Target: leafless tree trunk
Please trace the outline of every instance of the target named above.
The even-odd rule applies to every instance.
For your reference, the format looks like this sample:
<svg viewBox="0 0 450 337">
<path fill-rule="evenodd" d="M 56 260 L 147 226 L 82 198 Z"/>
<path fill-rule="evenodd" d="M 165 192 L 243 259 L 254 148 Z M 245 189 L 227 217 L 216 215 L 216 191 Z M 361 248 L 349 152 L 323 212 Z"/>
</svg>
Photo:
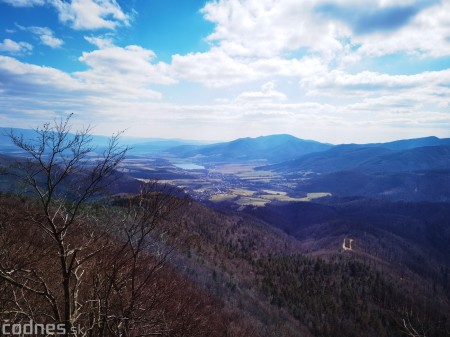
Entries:
<svg viewBox="0 0 450 337">
<path fill-rule="evenodd" d="M 25 140 L 22 135 L 16 135 L 11 131 L 8 136 L 14 144 L 27 154 L 26 160 L 18 161 L 16 166 L 9 173 L 18 179 L 37 197 L 38 205 L 31 207 L 25 218 L 39 229 L 34 235 L 51 244 L 47 251 L 39 252 L 38 256 L 52 254 L 58 261 L 57 273 L 50 276 L 61 278 L 62 298 L 59 298 L 59 290 L 48 286 L 48 272 L 43 274 L 43 267 L 35 267 L 40 264 L 24 261 L 23 266 L 0 264 L 0 278 L 15 288 L 14 294 L 24 298 L 24 293 L 42 297 L 52 309 L 51 319 L 55 322 L 64 322 L 67 335 L 79 317 L 82 304 L 78 299 L 80 286 L 83 281 L 84 270 L 83 265 L 102 249 L 104 241 L 96 233 L 85 226 L 83 210 L 87 208 L 85 204 L 89 199 L 104 189 L 111 181 L 118 166 L 124 158 L 127 148 L 118 146 L 119 134 L 112 136 L 102 156 L 95 156 L 90 127 L 72 133 L 69 123 L 71 116 L 59 122 L 47 123 L 43 127 L 35 129 L 35 139 Z M 13 246 L 20 250 L 25 249 L 17 244 Z"/>
<path fill-rule="evenodd" d="M 406 311 L 405 314 L 405 319 L 404 317 L 401 321 L 401 325 L 402 329 L 408 336 L 415 337 L 426 337 L 426 334 L 422 327 L 418 328 L 420 327 L 414 326 L 414 325 L 411 321 L 413 316 L 411 312 Z"/>
<path fill-rule="evenodd" d="M 28 196 L 0 197 L 0 316 L 16 323 L 26 322 L 63 324 L 66 336 L 110 337 L 160 336 L 164 337 L 223 336 L 226 330 L 230 336 L 251 336 L 250 330 L 243 331 L 239 324 L 234 325 L 223 320 L 214 299 L 204 296 L 190 281 L 174 272 L 166 263 L 178 240 L 186 239 L 179 231 L 186 231 L 182 213 L 187 200 L 174 189 L 154 182 L 143 185 L 138 194 L 127 198 L 114 199 L 112 204 L 88 202 L 112 182 L 115 170 L 124 158 L 127 149 L 118 146 L 118 135 L 112 137 L 102 156 L 95 155 L 89 128 L 70 134 L 70 115 L 66 120 L 36 129 L 36 139 L 29 141 L 11 132 L 10 139 L 27 154 L 26 159 L 18 162 L 11 174 L 21 181 L 34 198 Z"/>
</svg>

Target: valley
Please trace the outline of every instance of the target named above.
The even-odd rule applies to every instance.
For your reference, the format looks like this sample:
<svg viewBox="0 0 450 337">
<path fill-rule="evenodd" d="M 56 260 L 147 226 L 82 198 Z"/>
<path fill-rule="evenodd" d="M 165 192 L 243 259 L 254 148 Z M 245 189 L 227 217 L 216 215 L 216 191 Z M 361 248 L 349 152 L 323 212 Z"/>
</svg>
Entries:
<svg viewBox="0 0 450 337">
<path fill-rule="evenodd" d="M 195 296 L 200 303 L 206 303 L 211 295 L 213 311 L 186 309 L 177 313 L 167 310 L 174 317 L 170 324 L 176 324 L 178 315 L 201 315 L 202 319 L 216 319 L 215 332 L 225 329 L 233 336 L 271 337 L 275 336 L 304 337 L 375 337 L 382 336 L 405 337 L 401 323 L 406 316 L 413 325 L 427 330 L 426 336 L 436 337 L 447 336 L 450 326 L 450 259 L 450 183 L 449 140 L 430 137 L 383 144 L 333 145 L 301 140 L 287 135 L 274 135 L 265 137 L 247 138 L 219 144 L 188 144 L 181 141 L 147 142 L 132 146 L 117 168 L 116 176 L 104 197 L 89 199 L 86 209 L 93 213 L 85 220 L 95 219 L 100 225 L 96 230 L 113 227 L 123 230 L 120 223 L 130 215 L 129 208 L 143 190 L 149 188 L 148 197 L 151 201 L 149 219 L 153 219 L 154 212 L 171 208 L 172 200 L 180 200 L 180 207 L 170 211 L 170 225 L 152 233 L 150 259 L 157 258 L 166 250 L 171 252 L 167 264 L 155 281 L 160 287 L 166 277 L 174 279 L 171 286 L 180 302 L 187 301 L 175 283 L 187 282 L 190 296 Z M 4 147 L 0 162 L 0 205 L 0 224 L 13 233 L 15 229 L 10 219 L 35 207 L 32 190 L 24 190 L 20 175 L 27 172 L 28 156 Z M 87 177 L 84 173 L 102 150 L 102 145 L 98 144 L 98 154 L 92 153 L 76 175 L 66 177 L 60 191 L 69 205 L 72 201 L 71 190 L 77 191 Z M 33 180 L 46 189 L 41 170 Z M 5 235 L 3 244 L 13 247 Z M 24 217 L 23 230 L 27 229 Z"/>
<path fill-rule="evenodd" d="M 202 202 L 229 202 L 239 206 L 261 206 L 273 201 L 290 202 L 308 201 L 332 195 L 327 192 L 307 192 L 302 193 L 294 192 L 294 188 L 299 181 L 307 180 L 312 173 L 305 173 L 302 177 L 288 180 L 282 175 L 270 171 L 254 170 L 266 163 L 261 161 L 243 164 L 217 163 L 211 163 L 199 161 L 194 162 L 183 162 L 178 158 L 166 158 L 162 155 L 158 158 L 140 158 L 126 159 L 122 165 L 124 173 L 141 181 L 155 180 L 182 188 L 195 200 Z"/>
</svg>

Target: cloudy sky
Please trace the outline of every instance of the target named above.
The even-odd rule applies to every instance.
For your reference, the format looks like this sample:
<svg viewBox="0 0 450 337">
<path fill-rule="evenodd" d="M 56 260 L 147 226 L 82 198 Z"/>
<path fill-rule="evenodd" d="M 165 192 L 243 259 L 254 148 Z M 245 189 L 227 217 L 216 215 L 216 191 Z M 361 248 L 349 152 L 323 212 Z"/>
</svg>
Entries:
<svg viewBox="0 0 450 337">
<path fill-rule="evenodd" d="M 94 124 L 96 133 L 105 135 L 125 128 L 129 136 L 219 140 L 282 133 L 288 133 L 303 138 L 334 143 L 370 142 L 427 136 L 450 137 L 450 0 L 186 0 L 0 0 L 0 126 L 33 127 L 74 112 L 76 124 Z"/>
</svg>

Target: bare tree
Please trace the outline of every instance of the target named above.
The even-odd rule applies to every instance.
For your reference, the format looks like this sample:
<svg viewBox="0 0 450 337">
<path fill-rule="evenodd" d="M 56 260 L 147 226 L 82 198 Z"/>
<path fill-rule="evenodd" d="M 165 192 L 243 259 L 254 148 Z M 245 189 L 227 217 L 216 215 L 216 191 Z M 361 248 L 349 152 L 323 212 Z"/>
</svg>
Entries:
<svg viewBox="0 0 450 337">
<path fill-rule="evenodd" d="M 14 287 L 14 296 L 20 296 L 23 300 L 15 303 L 25 303 L 28 299 L 25 295 L 40 297 L 51 309 L 50 319 L 55 322 L 63 322 L 67 336 L 80 315 L 80 311 L 83 305 L 78 299 L 84 272 L 83 265 L 102 249 L 106 241 L 87 225 L 83 211 L 88 200 L 106 188 L 111 182 L 118 166 L 124 158 L 128 148 L 119 146 L 119 133 L 112 136 L 102 155 L 95 155 L 90 126 L 71 133 L 70 116 L 63 120 L 45 124 L 40 128 L 35 129 L 35 139 L 25 140 L 22 135 L 17 135 L 11 131 L 8 136 L 14 144 L 26 153 L 26 158 L 18 162 L 10 173 L 22 182 L 37 198 L 37 204 L 29 206 L 29 211 L 25 216 L 27 221 L 38 227 L 32 229 L 33 233 L 27 233 L 50 245 L 43 250 L 42 246 L 30 247 L 23 247 L 17 242 L 12 245 L 15 249 L 28 251 L 25 255 L 32 256 L 34 248 L 40 253 L 34 256 L 52 254 L 57 259 L 57 263 L 47 266 L 40 265 L 38 261 L 24 261 L 15 264 L 1 263 L 0 268 L 0 278 L 10 286 Z M 60 278 L 60 290 L 50 285 L 49 278 Z M 17 312 L 27 312 L 22 308 L 18 308 Z"/>
<path fill-rule="evenodd" d="M 34 198 L 27 196 L 0 197 L 0 317 L 16 323 L 36 322 L 63 325 L 66 336 L 110 337 L 160 336 L 164 337 L 221 336 L 251 336 L 250 330 L 229 314 L 222 317 L 218 303 L 198 290 L 192 282 L 181 276 L 165 263 L 179 240 L 185 242 L 188 236 L 183 212 L 187 199 L 176 189 L 155 182 L 144 184 L 136 195 L 115 199 L 111 202 L 89 202 L 114 180 L 114 174 L 128 149 L 118 145 L 118 135 L 113 136 L 101 156 L 95 154 L 89 128 L 71 133 L 70 117 L 35 130 L 36 138 L 28 141 L 19 135 L 9 134 L 13 143 L 27 154 L 9 173 L 21 181 Z"/>
<path fill-rule="evenodd" d="M 405 318 L 402 319 L 400 325 L 404 333 L 411 337 L 426 337 L 426 335 L 425 331 L 422 326 L 420 327 L 415 326 L 412 322 L 413 314 L 411 310 L 411 312 L 407 311 L 405 311 Z M 419 320 L 417 325 L 421 325 Z"/>
<path fill-rule="evenodd" d="M 170 330 L 164 325 L 164 305 L 172 295 L 174 285 L 170 282 L 160 280 L 164 277 L 161 272 L 166 264 L 168 257 L 176 245 L 174 243 L 176 235 L 173 231 L 180 228 L 174 224 L 181 221 L 176 211 L 185 205 L 187 199 L 173 194 L 174 190 L 167 186 L 161 186 L 156 181 L 149 183 L 143 184 L 138 194 L 122 200 L 122 207 L 118 209 L 111 215 L 118 224 L 115 234 L 117 238 L 116 244 L 108 249 L 109 259 L 104 259 L 111 262 L 104 267 L 98 266 L 94 269 L 102 270 L 103 274 L 99 273 L 96 285 L 97 292 L 96 296 L 100 314 L 97 326 L 107 330 L 112 335 L 118 336 L 149 335 L 166 335 Z"/>
</svg>

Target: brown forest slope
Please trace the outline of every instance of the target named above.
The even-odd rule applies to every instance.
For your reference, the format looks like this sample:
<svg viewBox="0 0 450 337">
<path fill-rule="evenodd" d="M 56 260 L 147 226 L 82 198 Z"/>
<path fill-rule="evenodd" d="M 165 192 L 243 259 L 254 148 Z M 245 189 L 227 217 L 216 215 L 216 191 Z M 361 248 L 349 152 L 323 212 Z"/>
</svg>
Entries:
<svg viewBox="0 0 450 337">
<path fill-rule="evenodd" d="M 316 225 L 300 232 L 305 240 L 299 240 L 270 225 L 244 213 L 229 213 L 219 212 L 190 201 L 174 211 L 164 231 L 165 239 L 155 232 L 153 248 L 146 251 L 137 272 L 145 276 L 150 267 L 159 265 L 161 253 L 171 251 L 161 268 L 156 268 L 140 300 L 148 309 L 140 322 L 149 322 L 165 336 L 365 336 L 406 336 L 401 323 L 406 320 L 429 336 L 448 336 L 450 331 L 449 302 L 445 287 L 449 274 L 443 263 L 436 262 L 442 269 L 442 280 L 433 280 L 410 269 L 403 269 L 382 256 L 362 255 L 354 251 L 329 250 L 322 258 L 307 256 L 306 236 L 313 236 L 320 232 Z M 49 285 L 56 288 L 59 281 L 50 256 L 52 243 L 27 222 L 27 214 L 35 211 L 33 199 L 3 196 L 0 200 L 1 250 L 1 269 L 7 273 L 9 266 L 22 264 L 24 270 L 32 267 L 44 275 Z M 118 224 L 119 218 L 130 199 L 120 197 L 111 203 L 87 205 L 84 214 L 91 214 L 81 219 L 73 240 L 108 229 Z M 102 289 L 111 264 L 120 261 L 123 256 L 117 253 L 124 239 L 121 235 L 101 236 L 95 247 L 106 239 L 109 248 L 88 262 L 83 280 L 88 283 L 81 290 L 87 297 L 93 289 Z M 11 305 L 30 303 L 44 310 L 46 300 L 34 294 L 16 303 L 10 300 L 18 294 L 3 280 L 0 284 L 4 295 L 0 304 L 3 318 L 18 320 L 21 316 L 16 313 L 11 317 Z M 128 297 L 129 286 L 125 281 L 130 270 L 124 263 L 118 270 L 125 275 L 110 298 L 112 312 L 119 316 Z M 327 222 L 328 230 L 332 227 L 332 222 Z M 363 226 L 361 232 L 369 230 Z"/>
</svg>

